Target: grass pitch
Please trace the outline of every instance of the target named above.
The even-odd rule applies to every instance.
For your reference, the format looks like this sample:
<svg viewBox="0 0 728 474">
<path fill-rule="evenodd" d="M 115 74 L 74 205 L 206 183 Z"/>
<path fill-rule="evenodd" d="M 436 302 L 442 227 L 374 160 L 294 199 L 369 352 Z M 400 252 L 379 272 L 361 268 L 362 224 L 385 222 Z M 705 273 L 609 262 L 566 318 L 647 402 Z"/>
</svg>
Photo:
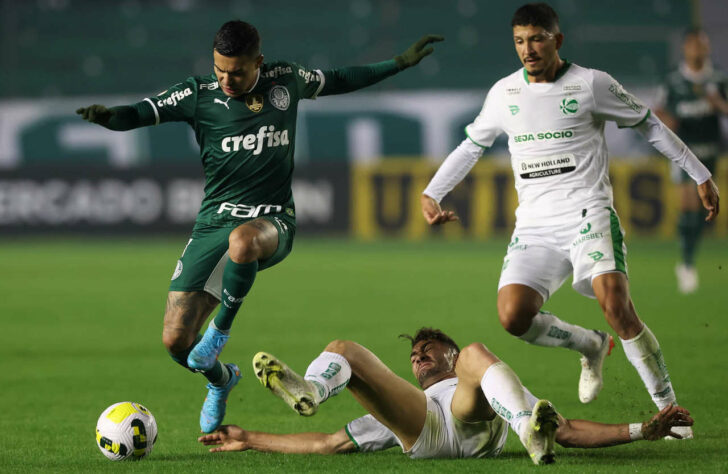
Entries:
<svg viewBox="0 0 728 474">
<path fill-rule="evenodd" d="M 512 433 L 501 457 L 488 460 L 411 461 L 397 449 L 375 454 L 330 456 L 245 453 L 210 453 L 197 442 L 199 410 L 205 395 L 204 377 L 187 372 L 171 362 L 161 343 L 162 316 L 168 282 L 186 238 L 171 240 L 5 240 L 0 247 L 0 311 L 2 315 L 0 390 L 3 412 L 0 418 L 0 471 L 7 472 L 194 472 L 301 472 L 368 471 L 465 472 L 475 471 L 518 472 L 535 469 Z M 346 392 L 326 403 L 315 417 L 302 419 L 258 385 L 249 362 L 258 350 L 270 351 L 299 371 L 334 338 L 354 339 L 370 348 L 397 373 L 413 382 L 408 363 L 409 345 L 396 337 L 428 324 L 443 329 L 462 345 L 480 340 L 516 370 L 524 384 L 539 397 L 549 398 L 565 416 L 609 422 L 638 422 L 652 414 L 655 408 L 619 345 L 605 363 L 605 389 L 594 403 L 584 406 L 577 401 L 578 356 L 568 350 L 532 347 L 504 333 L 495 314 L 496 285 L 506 242 L 357 243 L 298 239 L 293 253 L 281 264 L 260 274 L 236 321 L 222 359 L 239 363 L 245 377 L 229 398 L 227 421 L 249 429 L 275 432 L 334 431 L 364 412 Z M 576 450 L 557 447 L 557 464 L 543 469 L 562 472 L 727 472 L 726 345 L 728 329 L 728 248 L 723 241 L 705 241 L 699 260 L 701 287 L 696 295 L 683 296 L 676 293 L 673 270 L 677 251 L 675 243 L 628 242 L 633 297 L 638 311 L 660 341 L 680 403 L 690 409 L 696 421 L 696 439 L 683 442 L 641 442 L 609 449 Z M 94 430 L 97 417 L 109 405 L 127 399 L 145 404 L 158 419 L 159 439 L 150 458 L 137 463 L 111 463 L 95 447 Z M 608 329 L 596 303 L 578 295 L 566 284 L 544 307 L 565 319 L 591 328 Z"/>
</svg>

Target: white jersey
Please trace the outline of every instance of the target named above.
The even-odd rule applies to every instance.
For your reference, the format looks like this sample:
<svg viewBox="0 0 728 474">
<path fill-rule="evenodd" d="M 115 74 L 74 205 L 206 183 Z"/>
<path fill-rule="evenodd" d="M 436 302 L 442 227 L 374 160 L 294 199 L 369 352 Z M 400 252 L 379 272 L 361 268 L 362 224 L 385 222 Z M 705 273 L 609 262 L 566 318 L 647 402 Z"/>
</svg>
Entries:
<svg viewBox="0 0 728 474">
<path fill-rule="evenodd" d="M 419 438 L 407 453 L 412 458 L 480 458 L 497 456 L 501 451 L 506 441 L 508 424 L 497 415 L 493 420 L 473 423 L 466 423 L 456 419 L 451 412 L 450 406 L 458 383 L 458 378 L 449 378 L 433 385 L 425 390 L 427 401 L 427 412 L 425 424 Z M 349 423 L 345 428 L 349 437 L 360 452 L 367 452 L 383 450 L 402 444 L 395 434 L 371 415 L 366 415 Z M 528 400 L 534 405 L 537 399 L 527 392 Z"/>
<path fill-rule="evenodd" d="M 481 111 L 473 123 L 466 127 L 466 133 L 471 140 L 482 147 L 490 147 L 498 135 L 504 132 L 509 136 L 508 143 L 519 203 L 516 214 L 518 226 L 548 226 L 579 218 L 581 209 L 597 207 L 612 207 L 613 198 L 608 173 L 608 155 L 604 132 L 605 121 L 615 121 L 619 127 L 635 127 L 645 121 L 651 111 L 607 73 L 567 63 L 552 83 L 529 83 L 523 68 L 497 82 L 489 92 Z"/>
</svg>

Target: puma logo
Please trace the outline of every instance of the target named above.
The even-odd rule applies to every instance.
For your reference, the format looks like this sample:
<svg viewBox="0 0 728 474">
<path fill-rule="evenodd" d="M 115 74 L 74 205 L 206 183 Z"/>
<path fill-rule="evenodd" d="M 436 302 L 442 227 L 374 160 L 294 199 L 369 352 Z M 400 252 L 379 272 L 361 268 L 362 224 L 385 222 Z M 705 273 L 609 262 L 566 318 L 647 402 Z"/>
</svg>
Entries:
<svg viewBox="0 0 728 474">
<path fill-rule="evenodd" d="M 223 101 L 217 98 L 214 98 L 214 103 L 218 103 L 224 105 L 229 111 L 229 107 L 228 102 L 230 99 L 230 97 L 227 97 L 229 98 L 225 101 Z"/>
</svg>

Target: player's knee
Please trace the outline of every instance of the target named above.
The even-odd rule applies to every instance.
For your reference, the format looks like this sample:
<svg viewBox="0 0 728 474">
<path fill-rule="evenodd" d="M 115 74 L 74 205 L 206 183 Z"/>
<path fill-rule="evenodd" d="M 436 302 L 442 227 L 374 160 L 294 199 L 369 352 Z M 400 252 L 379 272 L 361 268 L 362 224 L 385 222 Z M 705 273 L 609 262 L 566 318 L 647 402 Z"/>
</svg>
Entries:
<svg viewBox="0 0 728 474">
<path fill-rule="evenodd" d="M 171 330 L 164 328 L 162 336 L 162 341 L 168 352 L 172 355 L 187 351 L 194 342 L 195 336 L 193 333 L 191 335 L 179 330 Z"/>
<path fill-rule="evenodd" d="M 521 336 L 527 331 L 531 324 L 534 315 L 538 312 L 539 308 L 533 305 L 519 301 L 503 300 L 498 300 L 498 314 L 500 322 L 506 331 L 515 336 Z"/>
<path fill-rule="evenodd" d="M 463 348 L 460 352 L 457 363 L 459 368 L 466 370 L 476 369 L 480 370 L 486 368 L 496 361 L 497 359 L 486 347 L 486 346 L 480 343 L 472 343 Z"/>
<path fill-rule="evenodd" d="M 352 341 L 344 340 L 333 340 L 326 346 L 325 351 L 339 354 L 345 357 L 352 344 Z"/>
<path fill-rule="evenodd" d="M 261 248 L 257 236 L 253 233 L 240 229 L 236 229 L 229 235 L 229 255 L 232 260 L 237 263 L 247 263 L 255 261 L 259 259 L 260 252 Z"/>
</svg>

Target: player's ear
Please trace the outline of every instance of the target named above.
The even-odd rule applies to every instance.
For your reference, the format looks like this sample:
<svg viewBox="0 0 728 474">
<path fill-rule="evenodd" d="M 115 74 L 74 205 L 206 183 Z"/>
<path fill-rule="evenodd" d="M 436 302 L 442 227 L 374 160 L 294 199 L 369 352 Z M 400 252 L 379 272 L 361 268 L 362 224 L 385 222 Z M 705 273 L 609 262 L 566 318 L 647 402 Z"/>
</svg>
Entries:
<svg viewBox="0 0 728 474">
<path fill-rule="evenodd" d="M 560 32 L 555 35 L 556 44 L 556 48 L 558 51 L 561 47 L 563 43 L 564 37 L 563 33 Z"/>
<path fill-rule="evenodd" d="M 261 67 L 260 66 L 262 65 L 264 58 L 265 57 L 261 54 L 255 59 L 255 63 L 256 69 Z"/>
</svg>

